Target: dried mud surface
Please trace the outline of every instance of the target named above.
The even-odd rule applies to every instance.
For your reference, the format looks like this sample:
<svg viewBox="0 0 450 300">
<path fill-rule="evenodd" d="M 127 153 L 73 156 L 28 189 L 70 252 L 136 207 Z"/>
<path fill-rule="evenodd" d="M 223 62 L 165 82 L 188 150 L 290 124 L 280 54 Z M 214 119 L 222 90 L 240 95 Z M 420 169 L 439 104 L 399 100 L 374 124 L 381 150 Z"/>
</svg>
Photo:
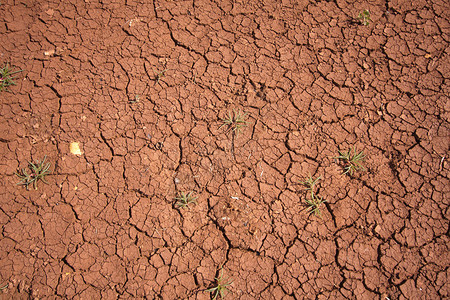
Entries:
<svg viewBox="0 0 450 300">
<path fill-rule="evenodd" d="M 2 1 L 0 19 L 0 61 L 24 70 L 10 91 L 1 93 L 0 174 L 0 298 L 151 299 L 211 299 L 209 292 L 222 265 L 224 277 L 232 280 L 228 299 L 440 299 L 449 298 L 449 87 L 449 5 L 444 1 L 321 1 L 141 1 L 15 1 Z M 46 154 L 53 173 L 36 190 L 19 187 L 16 171 Z M 307 213 L 304 202 L 307 192 L 299 182 L 309 174 L 319 177 L 316 193 L 327 200 L 322 207 L 322 219 Z M 339 151 L 354 146 L 366 154 L 365 170 L 346 176 L 335 158 Z M 222 119 L 233 109 L 247 113 L 247 124 L 238 135 L 222 126 Z M 182 191 L 197 194 L 197 204 L 185 210 L 176 209 L 174 198 Z M 363 27 L 355 17 L 364 9 L 370 10 L 372 23 Z M 82 156 L 69 153 L 69 142 L 80 142 Z"/>
</svg>

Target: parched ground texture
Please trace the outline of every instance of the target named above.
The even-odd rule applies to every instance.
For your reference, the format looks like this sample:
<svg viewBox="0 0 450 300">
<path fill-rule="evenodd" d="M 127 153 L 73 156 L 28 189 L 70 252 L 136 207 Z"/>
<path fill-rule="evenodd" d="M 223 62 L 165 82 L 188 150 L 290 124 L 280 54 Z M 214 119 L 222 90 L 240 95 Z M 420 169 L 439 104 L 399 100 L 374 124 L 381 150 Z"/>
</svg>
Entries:
<svg viewBox="0 0 450 300">
<path fill-rule="evenodd" d="M 0 298 L 151 299 L 209 299 L 218 275 L 231 282 L 227 299 L 443 299 L 449 297 L 449 120 L 450 114 L 449 3 L 444 0 L 344 1 L 251 0 L 141 1 L 76 1 L 8 0 L 0 3 L 0 62 L 22 70 L 9 92 L 1 92 L 0 161 Z M 47 184 L 40 182 L 37 190 L 20 187 L 14 173 L 46 155 L 52 165 Z M 345 175 L 337 153 L 354 147 L 365 154 L 364 170 Z M 324 199 L 321 217 L 310 214 L 305 203 L 309 193 L 301 183 L 308 175 L 318 179 L 314 193 Z M 222 124 L 232 110 L 244 112 L 247 123 L 238 133 Z M 189 209 L 177 209 L 174 198 L 182 192 L 190 192 L 199 198 Z M 366 8 L 372 20 L 367 27 L 361 24 L 356 15 Z M 69 153 L 69 143 L 80 142 L 82 156 Z"/>
</svg>

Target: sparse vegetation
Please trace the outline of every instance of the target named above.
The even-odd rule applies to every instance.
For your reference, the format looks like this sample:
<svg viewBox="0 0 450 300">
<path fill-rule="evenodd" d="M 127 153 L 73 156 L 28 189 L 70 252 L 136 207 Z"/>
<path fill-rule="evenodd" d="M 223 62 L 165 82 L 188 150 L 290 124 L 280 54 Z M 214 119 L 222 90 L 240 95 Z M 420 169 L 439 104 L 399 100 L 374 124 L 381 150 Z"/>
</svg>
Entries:
<svg viewBox="0 0 450 300">
<path fill-rule="evenodd" d="M 32 171 L 29 175 L 26 168 L 21 170 L 21 173 L 14 173 L 22 180 L 17 185 L 25 185 L 28 191 L 29 185 L 33 186 L 36 191 L 37 189 L 37 184 L 40 179 L 45 183 L 47 183 L 44 177 L 50 173 L 49 169 L 51 165 L 50 163 L 45 163 L 46 155 L 42 161 L 36 161 L 35 163 L 29 162 L 28 168 Z"/>
<path fill-rule="evenodd" d="M 220 276 L 216 277 L 215 278 L 215 286 L 207 290 L 208 292 L 212 293 L 213 299 L 214 300 L 218 297 L 220 296 L 221 299 L 224 299 L 225 295 L 225 292 L 229 292 L 228 288 L 232 283 L 233 282 L 228 280 L 230 279 L 224 279 L 223 274 L 223 268 L 221 268 L 220 272 Z"/>
<path fill-rule="evenodd" d="M 350 148 L 349 148 L 347 152 L 342 152 L 338 149 L 339 155 L 340 156 L 336 157 L 336 158 L 344 162 L 345 166 L 344 165 L 344 170 L 345 170 L 343 174 L 347 174 L 348 173 L 351 177 L 353 174 L 353 172 L 360 170 L 365 170 L 365 168 L 360 164 L 364 161 L 365 157 L 365 156 L 362 151 L 357 153 L 356 149 L 354 147 L 353 150 L 353 154 L 352 152 Z"/>
<path fill-rule="evenodd" d="M 308 196 L 309 194 L 310 198 L 309 200 L 307 196 L 305 200 L 305 201 L 308 206 L 308 209 L 310 214 L 312 213 L 316 216 L 321 218 L 322 216 L 321 212 L 320 207 L 322 203 L 327 202 L 323 198 L 316 195 L 314 191 L 314 189 L 315 185 L 320 178 L 320 176 L 315 179 L 314 179 L 310 174 L 306 180 L 301 182 L 305 187 L 306 185 L 308 192 L 309 190 Z"/>
<path fill-rule="evenodd" d="M 188 208 L 189 206 L 189 204 L 197 203 L 196 202 L 197 197 L 192 196 L 192 192 L 189 192 L 187 195 L 185 192 L 181 192 L 178 197 L 175 198 L 177 201 L 175 205 L 179 208 Z"/>
<path fill-rule="evenodd" d="M 368 10 L 364 10 L 358 14 L 358 18 L 363 25 L 368 26 L 370 23 L 371 22 L 370 13 Z"/>
<path fill-rule="evenodd" d="M 311 199 L 307 199 L 305 200 L 308 206 L 308 210 L 310 211 L 310 215 L 312 213 L 314 213 L 314 215 L 321 218 L 322 217 L 322 213 L 321 212 L 320 207 L 322 203 L 327 202 L 321 197 L 319 197 L 313 193 L 311 193 Z"/>
<path fill-rule="evenodd" d="M 136 94 L 133 100 L 129 100 L 130 105 L 131 104 L 138 103 L 140 100 L 140 95 Z"/>
<path fill-rule="evenodd" d="M 236 111 L 236 110 L 233 109 L 233 113 L 229 112 L 227 118 L 222 119 L 223 123 L 219 128 L 219 129 L 223 127 L 223 126 L 227 126 L 229 130 L 233 130 L 236 134 L 239 134 L 242 127 L 244 127 L 247 125 L 247 121 L 244 119 L 246 118 L 248 114 L 247 113 L 243 113 L 240 109 Z"/>
<path fill-rule="evenodd" d="M 13 85 L 17 85 L 16 84 L 14 80 L 17 77 L 12 75 L 24 71 L 22 70 L 12 71 L 12 70 L 9 66 L 9 64 L 7 64 L 2 68 L 0 70 L 0 92 L 3 91 L 7 91 L 9 86 Z"/>
<path fill-rule="evenodd" d="M 314 186 L 321 177 L 320 176 L 315 179 L 310 175 L 309 175 L 307 179 L 304 181 L 299 182 L 308 188 L 306 189 L 309 190 L 313 191 Z"/>
<path fill-rule="evenodd" d="M 168 70 L 166 69 L 163 70 L 158 72 L 154 70 L 153 70 L 155 74 L 156 85 L 157 84 L 158 84 L 161 79 L 161 78 L 165 77 L 165 72 Z"/>
</svg>

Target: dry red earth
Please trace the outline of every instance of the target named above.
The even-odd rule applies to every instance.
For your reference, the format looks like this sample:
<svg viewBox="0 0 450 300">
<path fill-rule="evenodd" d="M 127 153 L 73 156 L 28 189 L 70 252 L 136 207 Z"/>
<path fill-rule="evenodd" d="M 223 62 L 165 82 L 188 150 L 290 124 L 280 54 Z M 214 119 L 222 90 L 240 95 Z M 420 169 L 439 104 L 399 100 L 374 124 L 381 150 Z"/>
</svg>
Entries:
<svg viewBox="0 0 450 300">
<path fill-rule="evenodd" d="M 0 175 L 0 298 L 151 299 L 211 299 L 209 291 L 223 267 L 224 278 L 230 281 L 228 299 L 440 299 L 449 298 L 449 163 L 450 73 L 449 62 L 450 6 L 446 0 L 344 1 L 253 0 L 181 1 L 82 1 L 2 0 L 0 8 L 0 62 L 22 70 L 9 92 L 1 92 Z M 34 190 L 20 186 L 14 173 L 46 155 L 53 173 Z M 351 176 L 343 174 L 343 165 L 334 157 L 351 146 L 365 153 L 364 168 Z M 305 204 L 308 194 L 301 182 L 310 174 L 319 178 L 315 193 L 327 201 L 321 206 L 322 218 L 309 213 Z M 247 113 L 247 125 L 237 134 L 221 124 L 233 109 Z M 189 209 L 177 209 L 174 198 L 181 192 L 191 192 L 199 198 Z M 366 27 L 355 17 L 368 8 L 372 21 Z M 82 156 L 69 153 L 69 143 L 80 142 Z"/>
</svg>

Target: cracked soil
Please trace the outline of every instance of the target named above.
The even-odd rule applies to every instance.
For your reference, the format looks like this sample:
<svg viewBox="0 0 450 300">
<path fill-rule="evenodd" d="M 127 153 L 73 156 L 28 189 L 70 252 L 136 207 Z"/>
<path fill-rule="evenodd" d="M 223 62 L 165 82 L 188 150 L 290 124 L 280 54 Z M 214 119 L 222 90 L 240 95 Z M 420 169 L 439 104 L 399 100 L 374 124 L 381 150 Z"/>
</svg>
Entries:
<svg viewBox="0 0 450 300">
<path fill-rule="evenodd" d="M 196 0 L 188 1 L 140 0 L 82 1 L 2 0 L 0 8 L 0 62 L 22 70 L 9 90 L 1 93 L 0 146 L 0 299 L 212 299 L 209 291 L 222 269 L 225 279 L 232 281 L 226 299 L 442 299 L 449 298 L 449 133 L 450 101 L 449 61 L 450 7 L 446 0 L 305 1 L 301 0 Z M 47 184 L 40 182 L 37 190 L 20 187 L 15 172 L 44 157 L 52 164 Z M 364 169 L 345 175 L 337 153 L 354 147 L 365 154 Z M 310 214 L 305 205 L 309 193 L 301 183 L 308 176 L 321 177 L 313 189 L 325 201 L 320 207 L 321 217 Z M 245 112 L 245 124 L 238 133 L 222 123 L 232 110 Z M 175 199 L 182 191 L 198 197 L 187 209 L 177 208 Z M 370 13 L 370 25 L 364 26 L 356 16 L 366 8 Z M 78 142 L 82 153 L 76 156 L 68 150 L 71 142 Z"/>
</svg>

